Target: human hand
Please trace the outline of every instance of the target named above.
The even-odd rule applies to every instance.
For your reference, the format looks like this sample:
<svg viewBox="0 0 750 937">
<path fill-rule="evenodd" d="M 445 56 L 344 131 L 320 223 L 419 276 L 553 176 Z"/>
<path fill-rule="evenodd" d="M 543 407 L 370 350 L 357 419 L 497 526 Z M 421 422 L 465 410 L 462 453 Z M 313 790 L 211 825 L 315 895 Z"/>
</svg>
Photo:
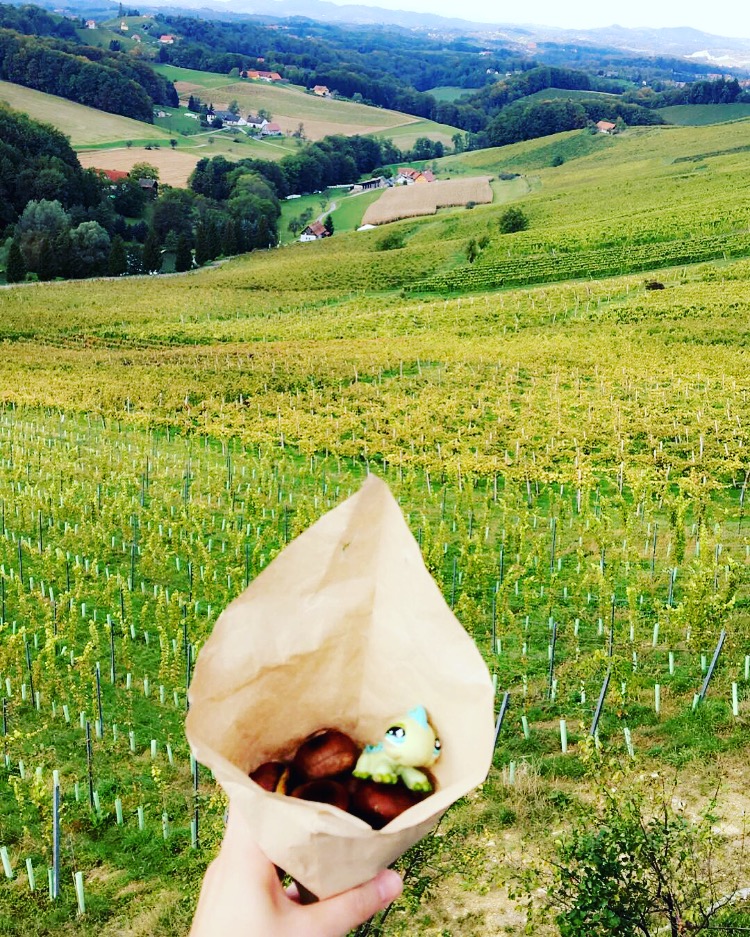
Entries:
<svg viewBox="0 0 750 937">
<path fill-rule="evenodd" d="M 369 882 L 341 894 L 313 904 L 301 905 L 295 885 L 284 891 L 274 866 L 257 847 L 240 815 L 231 811 L 220 853 L 207 869 L 189 937 L 307 937 L 341 937 L 392 902 L 401 892 L 403 885 L 398 873 L 385 869 Z"/>
</svg>

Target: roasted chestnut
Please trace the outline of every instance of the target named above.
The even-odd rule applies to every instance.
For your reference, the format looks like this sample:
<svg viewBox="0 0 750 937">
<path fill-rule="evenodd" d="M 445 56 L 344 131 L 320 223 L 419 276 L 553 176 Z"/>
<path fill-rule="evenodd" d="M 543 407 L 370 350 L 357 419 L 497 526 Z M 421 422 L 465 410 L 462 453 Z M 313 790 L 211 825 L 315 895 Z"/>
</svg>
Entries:
<svg viewBox="0 0 750 937">
<path fill-rule="evenodd" d="M 281 762 L 271 761 L 261 765 L 250 774 L 250 778 L 266 791 L 273 792 L 277 790 L 280 781 L 283 774 L 286 769 L 286 765 Z"/>
<path fill-rule="evenodd" d="M 330 779 L 323 779 L 308 782 L 296 788 L 291 792 L 291 796 L 300 799 L 333 805 L 344 811 L 349 810 L 349 795 L 343 784 Z"/>
<path fill-rule="evenodd" d="M 309 780 L 319 780 L 333 777 L 352 770 L 356 763 L 360 750 L 354 741 L 346 734 L 336 729 L 323 729 L 309 737 L 300 745 L 291 765 Z"/>
<path fill-rule="evenodd" d="M 391 785 L 378 783 L 371 781 L 361 781 L 352 793 L 351 812 L 367 822 L 375 829 L 380 829 L 423 798 L 424 794 L 410 790 L 402 784 Z"/>
</svg>

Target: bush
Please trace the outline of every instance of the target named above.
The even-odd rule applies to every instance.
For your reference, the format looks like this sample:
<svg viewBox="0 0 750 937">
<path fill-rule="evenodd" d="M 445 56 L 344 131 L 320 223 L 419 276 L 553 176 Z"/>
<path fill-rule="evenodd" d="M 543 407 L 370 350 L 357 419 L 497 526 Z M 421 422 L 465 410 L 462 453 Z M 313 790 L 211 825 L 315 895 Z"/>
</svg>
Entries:
<svg viewBox="0 0 750 937">
<path fill-rule="evenodd" d="M 508 208 L 500 217 L 498 222 L 501 233 L 512 233 L 528 229 L 528 218 L 521 209 L 515 208 Z"/>
<path fill-rule="evenodd" d="M 398 231 L 391 231 L 384 235 L 377 243 L 376 248 L 380 251 L 399 249 L 404 246 L 404 236 L 402 232 Z"/>
</svg>

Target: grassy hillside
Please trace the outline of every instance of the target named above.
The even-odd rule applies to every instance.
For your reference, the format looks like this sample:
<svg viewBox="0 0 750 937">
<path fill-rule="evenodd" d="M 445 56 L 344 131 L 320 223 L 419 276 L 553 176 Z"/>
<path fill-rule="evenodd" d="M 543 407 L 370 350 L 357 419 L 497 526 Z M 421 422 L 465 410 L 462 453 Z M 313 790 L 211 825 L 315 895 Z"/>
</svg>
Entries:
<svg viewBox="0 0 750 937">
<path fill-rule="evenodd" d="M 142 122 L 97 110 L 51 95 L 0 80 L 0 99 L 16 109 L 26 113 L 36 120 L 51 124 L 66 133 L 71 139 L 72 145 L 77 148 L 104 145 L 123 145 L 127 140 L 135 143 L 159 141 L 168 146 L 169 135 L 159 128 Z"/>
<path fill-rule="evenodd" d="M 601 99 L 615 102 L 620 99 L 618 95 L 595 91 L 587 90 L 573 90 L 553 88 L 547 88 L 526 96 L 517 100 L 524 102 L 556 100 L 560 99 L 567 100 L 601 98 Z"/>
<path fill-rule="evenodd" d="M 679 105 L 659 109 L 658 113 L 671 123 L 681 126 L 702 126 L 727 122 L 750 117 L 750 104 L 737 103 L 722 105 Z"/>
<path fill-rule="evenodd" d="M 319 97 L 293 85 L 241 80 L 162 64 L 155 69 L 174 81 L 182 102 L 186 103 L 191 93 L 207 103 L 213 103 L 216 108 L 226 108 L 230 101 L 237 100 L 243 114 L 256 113 L 262 108 L 270 112 L 274 120 L 287 133 L 296 132 L 302 122 L 306 138 L 316 140 L 328 134 L 340 133 L 348 135 L 380 132 L 387 136 L 395 136 L 397 132 L 410 147 L 418 136 L 429 136 L 449 143 L 450 137 L 458 129 L 436 124 L 393 111 L 345 101 Z"/>
<path fill-rule="evenodd" d="M 488 782 L 449 811 L 439 830 L 405 860 L 408 889 L 379 929 L 385 937 L 553 934 L 564 889 L 554 877 L 559 843 L 576 824 L 607 832 L 600 812 L 614 797 L 639 796 L 673 824 L 671 879 L 701 885 L 692 903 L 700 909 L 746 885 L 741 817 L 750 810 L 750 555 L 747 518 L 750 259 L 746 237 L 750 187 L 750 121 L 714 128 L 647 128 L 609 139 L 576 133 L 438 160 L 438 176 L 493 174 L 529 220 L 528 231 L 502 236 L 497 221 L 508 204 L 464 208 L 251 255 L 183 276 L 24 285 L 2 291 L 0 399 L 0 671 L 8 719 L 0 770 L 0 845 L 5 845 L 14 878 L 0 880 L 0 931 L 22 935 L 186 934 L 201 873 L 215 852 L 225 803 L 206 771 L 199 771 L 197 795 L 182 726 L 188 672 L 222 609 L 293 537 L 377 470 L 391 485 L 442 593 L 481 651 L 509 703 Z M 49 902 L 52 770 L 59 771 L 63 805 L 61 897 Z M 604 277 L 575 265 L 608 255 L 624 268 L 648 248 L 653 269 Z M 746 905 L 713 922 L 726 934 L 750 926 Z M 497 271 L 510 264 L 547 282 L 510 286 Z M 87 913 L 77 917 L 72 874 L 83 872 Z M 677 244 L 693 248 L 676 266 L 656 266 Z M 703 701 L 699 695 L 722 630 L 726 636 Z M 589 730 L 604 685 L 598 754 Z M 709 812 L 702 839 L 679 839 Z M 93 736 L 90 776 L 84 746 L 87 719 Z M 694 264 L 711 237 L 719 256 Z M 102 737 L 98 738 L 97 662 L 100 670 Z M 483 243 L 473 264 L 466 259 L 470 241 Z M 705 857 L 710 843 L 711 874 L 690 859 Z M 26 859 L 36 874 L 37 890 L 30 894 Z M 555 150 L 566 154 L 562 166 L 545 162 Z"/>
</svg>

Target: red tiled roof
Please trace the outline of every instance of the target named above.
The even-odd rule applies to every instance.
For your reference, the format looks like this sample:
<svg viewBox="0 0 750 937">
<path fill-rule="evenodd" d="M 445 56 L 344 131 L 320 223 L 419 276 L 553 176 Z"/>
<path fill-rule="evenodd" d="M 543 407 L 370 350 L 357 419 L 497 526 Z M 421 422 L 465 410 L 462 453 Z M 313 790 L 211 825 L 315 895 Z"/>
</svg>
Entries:
<svg viewBox="0 0 750 937">
<path fill-rule="evenodd" d="M 98 171 L 102 173 L 111 182 L 116 183 L 128 178 L 128 173 L 124 171 L 107 169 L 99 169 Z"/>
<path fill-rule="evenodd" d="M 320 221 L 315 221 L 308 225 L 306 230 L 318 237 L 326 236 L 328 232 L 324 225 Z"/>
</svg>

